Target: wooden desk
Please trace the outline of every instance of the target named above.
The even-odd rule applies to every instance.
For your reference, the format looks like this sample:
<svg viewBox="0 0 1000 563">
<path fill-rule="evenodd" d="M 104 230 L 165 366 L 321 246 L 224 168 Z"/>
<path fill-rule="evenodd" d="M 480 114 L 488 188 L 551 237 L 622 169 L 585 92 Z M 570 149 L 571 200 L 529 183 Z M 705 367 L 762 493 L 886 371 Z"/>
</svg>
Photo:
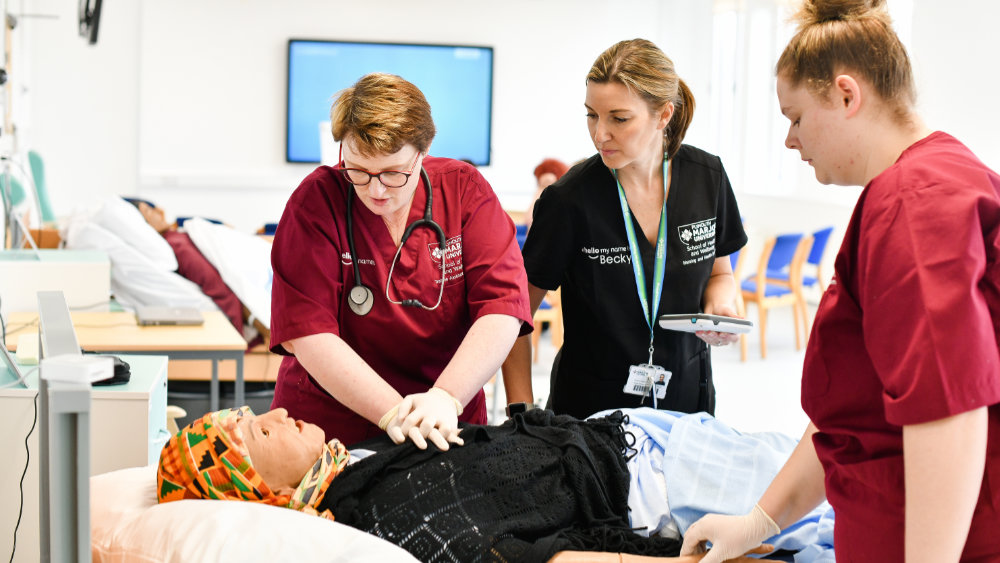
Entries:
<svg viewBox="0 0 1000 563">
<path fill-rule="evenodd" d="M 138 355 L 166 355 L 171 359 L 212 361 L 212 379 L 210 387 L 210 404 L 213 411 L 219 409 L 219 390 L 218 361 L 234 360 L 236 364 L 235 401 L 237 407 L 244 404 L 243 362 L 246 342 L 221 311 L 204 311 L 205 324 L 198 326 L 139 326 L 133 313 L 127 312 L 79 312 L 70 312 L 79 343 L 86 352 L 124 353 Z M 7 323 L 7 342 L 9 350 L 16 350 L 19 334 L 37 333 L 38 314 L 33 312 L 10 313 Z"/>
</svg>

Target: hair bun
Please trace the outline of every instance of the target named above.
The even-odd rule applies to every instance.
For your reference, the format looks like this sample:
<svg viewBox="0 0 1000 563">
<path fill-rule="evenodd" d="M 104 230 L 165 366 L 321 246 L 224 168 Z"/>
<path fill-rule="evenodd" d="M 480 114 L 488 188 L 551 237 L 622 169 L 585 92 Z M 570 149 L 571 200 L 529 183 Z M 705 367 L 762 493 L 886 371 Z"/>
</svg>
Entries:
<svg viewBox="0 0 1000 563">
<path fill-rule="evenodd" d="M 802 25 L 818 24 L 829 21 L 850 20 L 870 15 L 885 13 L 886 5 L 885 0 L 805 0 L 795 18 Z"/>
</svg>

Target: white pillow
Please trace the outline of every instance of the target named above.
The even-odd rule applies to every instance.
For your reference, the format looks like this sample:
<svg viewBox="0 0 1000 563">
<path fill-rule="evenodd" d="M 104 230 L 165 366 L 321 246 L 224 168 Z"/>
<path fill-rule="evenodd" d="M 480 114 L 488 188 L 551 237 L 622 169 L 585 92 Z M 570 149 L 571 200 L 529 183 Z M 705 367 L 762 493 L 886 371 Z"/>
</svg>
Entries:
<svg viewBox="0 0 1000 563">
<path fill-rule="evenodd" d="M 111 196 L 105 200 L 102 206 L 93 216 L 91 220 L 141 252 L 154 266 L 164 271 L 175 272 L 178 268 L 176 257 L 171 247 L 161 235 L 147 223 L 139 210 L 130 203 L 117 196 Z"/>
<path fill-rule="evenodd" d="M 277 561 L 341 562 L 362 561 L 412 562 L 418 561 L 404 550 L 381 539 L 350 527 L 288 509 L 240 501 L 188 500 L 157 504 L 155 496 L 156 465 L 125 469 L 91 477 L 91 496 L 92 558 L 95 563 L 114 562 L 182 563 L 204 561 L 272 562 Z"/>
<path fill-rule="evenodd" d="M 101 250 L 108 254 L 111 264 L 111 288 L 117 301 L 123 306 L 130 309 L 140 305 L 163 305 L 179 307 L 185 306 L 207 311 L 218 309 L 212 300 L 202 292 L 196 284 L 171 271 L 164 270 L 147 257 L 145 253 L 128 244 L 118 237 L 95 223 L 84 221 L 74 221 L 68 226 L 66 234 L 66 248 Z"/>
<path fill-rule="evenodd" d="M 190 238 L 201 253 L 217 270 L 225 283 L 256 318 L 266 326 L 270 326 L 271 289 L 273 277 L 270 256 L 271 244 L 258 236 L 241 232 L 227 226 L 215 224 L 196 217 L 185 222 L 184 227 Z"/>
</svg>

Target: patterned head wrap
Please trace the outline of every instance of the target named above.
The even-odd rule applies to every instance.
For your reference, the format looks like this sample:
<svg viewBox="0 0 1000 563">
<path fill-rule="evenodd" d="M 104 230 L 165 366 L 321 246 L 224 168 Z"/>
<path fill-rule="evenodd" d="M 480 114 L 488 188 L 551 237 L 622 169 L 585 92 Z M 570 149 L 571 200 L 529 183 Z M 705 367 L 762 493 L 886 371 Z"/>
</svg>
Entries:
<svg viewBox="0 0 1000 563">
<path fill-rule="evenodd" d="M 347 464 L 350 454 L 336 438 L 327 443 L 320 457 L 304 477 L 292 495 L 276 495 L 267 485 L 252 465 L 238 422 L 241 417 L 253 414 L 248 406 L 209 413 L 182 429 L 166 443 L 161 453 L 157 477 L 157 497 L 159 502 L 190 499 L 242 500 L 290 508 L 333 520 L 328 510 L 319 515 L 315 509 L 333 480 Z"/>
</svg>

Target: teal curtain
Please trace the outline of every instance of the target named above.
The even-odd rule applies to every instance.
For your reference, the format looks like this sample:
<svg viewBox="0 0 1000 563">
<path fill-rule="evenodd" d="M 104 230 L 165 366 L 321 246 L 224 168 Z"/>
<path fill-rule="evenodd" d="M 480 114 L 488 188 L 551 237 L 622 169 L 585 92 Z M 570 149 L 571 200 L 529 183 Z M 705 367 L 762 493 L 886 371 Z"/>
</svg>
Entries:
<svg viewBox="0 0 1000 563">
<path fill-rule="evenodd" d="M 14 178 L 9 176 L 10 184 L 10 202 L 7 202 L 10 206 L 15 206 L 20 204 L 25 198 L 25 192 L 20 182 Z M 7 196 L 6 186 L 2 183 L 0 183 L 0 197 L 1 195 L 6 203 Z M 4 180 L 0 175 L 0 182 Z"/>
<path fill-rule="evenodd" d="M 42 219 L 45 222 L 54 222 L 56 218 L 48 195 L 45 181 L 44 164 L 40 155 L 31 149 L 28 153 L 29 163 L 39 203 L 41 209 Z"/>
</svg>

